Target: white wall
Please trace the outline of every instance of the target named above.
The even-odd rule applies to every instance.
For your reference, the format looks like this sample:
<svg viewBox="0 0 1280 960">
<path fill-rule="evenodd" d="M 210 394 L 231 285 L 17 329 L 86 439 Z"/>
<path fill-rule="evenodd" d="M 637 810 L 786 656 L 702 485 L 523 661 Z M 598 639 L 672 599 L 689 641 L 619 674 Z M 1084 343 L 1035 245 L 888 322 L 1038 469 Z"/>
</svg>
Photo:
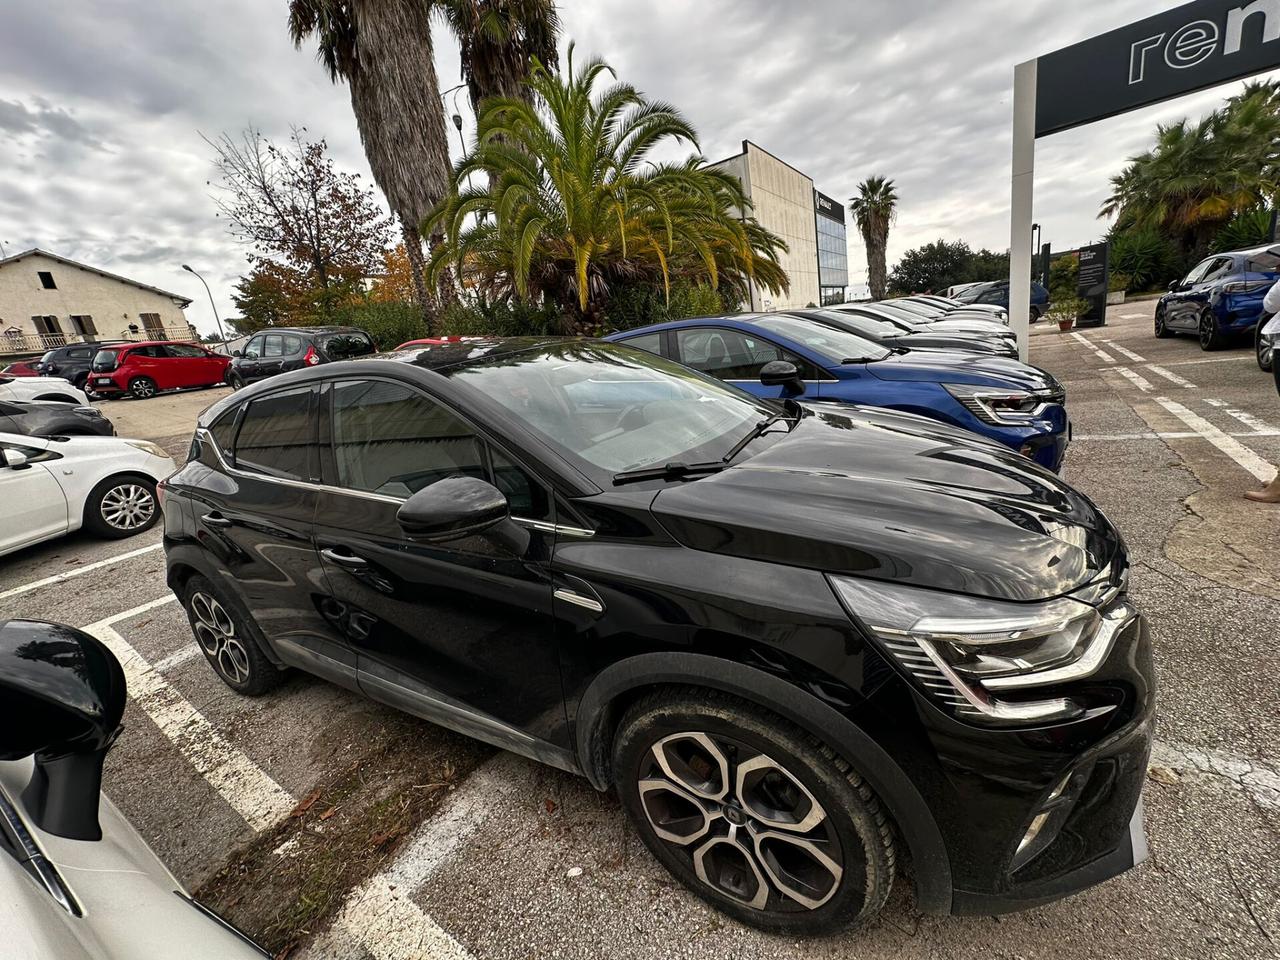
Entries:
<svg viewBox="0 0 1280 960">
<path fill-rule="evenodd" d="M 133 323 L 142 328 L 140 313 L 156 313 L 165 327 L 185 327 L 187 322 L 182 308 L 169 297 L 34 253 L 17 261 L 0 265 L 0 333 L 16 327 L 26 334 L 37 333 L 31 316 L 55 315 L 63 333 L 74 333 L 75 329 L 69 319 L 71 315 L 91 315 L 100 339 L 127 338 L 127 327 Z M 43 289 L 38 275 L 39 270 L 52 273 L 57 289 Z"/>
</svg>

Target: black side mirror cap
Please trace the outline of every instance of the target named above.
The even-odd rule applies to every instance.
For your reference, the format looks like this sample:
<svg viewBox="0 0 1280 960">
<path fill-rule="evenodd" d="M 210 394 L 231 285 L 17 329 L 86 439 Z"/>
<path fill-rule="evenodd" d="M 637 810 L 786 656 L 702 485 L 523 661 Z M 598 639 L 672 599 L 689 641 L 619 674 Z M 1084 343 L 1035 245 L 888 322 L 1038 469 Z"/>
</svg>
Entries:
<svg viewBox="0 0 1280 960">
<path fill-rule="evenodd" d="M 406 534 L 416 539 L 431 542 L 444 542 L 479 534 L 509 519 L 509 504 L 504 494 L 487 481 L 474 477 L 456 476 L 435 482 L 413 494 L 397 511 L 397 521 Z"/>
<path fill-rule="evenodd" d="M 232 357 L 239 358 L 243 356 L 242 350 L 237 349 L 232 351 Z"/>
<path fill-rule="evenodd" d="M 127 695 L 124 673 L 114 655 L 98 639 L 66 625 L 12 619 L 0 624 L 0 760 L 18 760 L 34 754 L 35 771 L 21 798 L 35 824 L 49 834 L 76 840 L 100 840 L 102 835 L 98 817 L 103 759 L 119 732 Z"/>
<path fill-rule="evenodd" d="M 804 393 L 804 384 L 796 365 L 788 361 L 776 360 L 767 363 L 761 368 L 759 378 L 762 385 L 767 386 L 780 386 L 792 393 Z"/>
</svg>

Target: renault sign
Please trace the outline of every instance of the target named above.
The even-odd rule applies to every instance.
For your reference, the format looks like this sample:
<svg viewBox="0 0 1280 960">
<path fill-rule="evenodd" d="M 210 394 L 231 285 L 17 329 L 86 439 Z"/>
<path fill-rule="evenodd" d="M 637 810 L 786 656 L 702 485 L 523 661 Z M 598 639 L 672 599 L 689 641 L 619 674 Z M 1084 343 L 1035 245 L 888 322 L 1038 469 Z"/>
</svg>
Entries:
<svg viewBox="0 0 1280 960">
<path fill-rule="evenodd" d="M 1038 58 L 1035 136 L 1040 137 L 1280 66 L 1280 0 L 1198 0 Z"/>
</svg>

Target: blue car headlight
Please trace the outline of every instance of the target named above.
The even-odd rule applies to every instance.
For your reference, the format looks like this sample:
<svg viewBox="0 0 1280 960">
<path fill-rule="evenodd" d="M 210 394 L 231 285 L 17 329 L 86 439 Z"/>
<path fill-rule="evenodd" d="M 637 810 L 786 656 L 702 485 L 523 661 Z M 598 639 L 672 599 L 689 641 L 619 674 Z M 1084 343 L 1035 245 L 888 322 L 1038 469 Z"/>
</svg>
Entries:
<svg viewBox="0 0 1280 960">
<path fill-rule="evenodd" d="M 984 423 L 995 426 L 1021 426 L 1041 418 L 1049 405 L 1064 402 L 1061 395 L 1052 391 L 1029 391 L 1007 390 L 986 386 L 963 384 L 942 384 L 945 390 Z"/>
</svg>

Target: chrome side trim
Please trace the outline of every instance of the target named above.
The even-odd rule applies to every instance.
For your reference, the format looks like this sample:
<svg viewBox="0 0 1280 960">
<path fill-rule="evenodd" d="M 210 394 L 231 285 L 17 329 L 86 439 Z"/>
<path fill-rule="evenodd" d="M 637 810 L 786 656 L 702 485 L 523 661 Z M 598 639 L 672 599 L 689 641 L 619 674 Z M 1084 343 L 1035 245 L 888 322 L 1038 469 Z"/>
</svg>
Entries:
<svg viewBox="0 0 1280 960">
<path fill-rule="evenodd" d="M 584 539 L 594 537 L 595 531 L 583 528 L 556 524 L 546 521 L 517 517 L 511 517 L 514 522 L 526 527 L 543 532 Z"/>
<path fill-rule="evenodd" d="M 555 589 L 553 597 L 560 600 L 597 613 L 603 613 L 604 609 L 603 604 L 593 598 L 587 597 L 565 588 Z"/>
<path fill-rule="evenodd" d="M 53 863 L 48 860 L 4 791 L 0 788 L 0 826 L 16 841 L 23 859 L 19 862 L 45 890 L 52 899 L 69 914 L 74 917 L 83 917 L 83 912 Z"/>
</svg>

